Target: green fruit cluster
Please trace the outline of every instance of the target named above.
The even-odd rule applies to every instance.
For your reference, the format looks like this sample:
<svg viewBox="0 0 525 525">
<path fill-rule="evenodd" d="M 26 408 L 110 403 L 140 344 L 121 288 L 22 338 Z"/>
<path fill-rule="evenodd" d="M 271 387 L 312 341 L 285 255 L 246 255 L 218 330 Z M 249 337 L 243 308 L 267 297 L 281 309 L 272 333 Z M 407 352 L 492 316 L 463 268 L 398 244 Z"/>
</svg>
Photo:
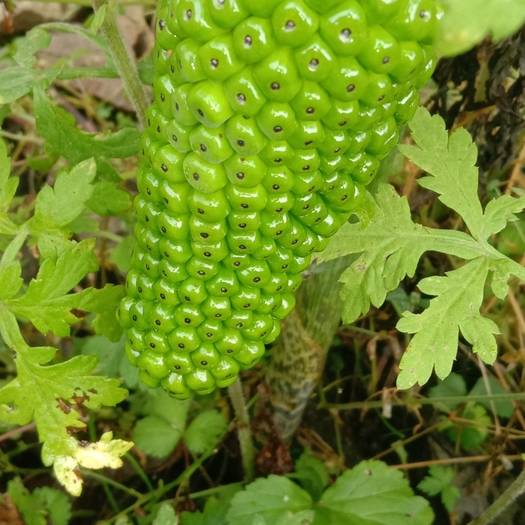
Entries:
<svg viewBox="0 0 525 525">
<path fill-rule="evenodd" d="M 408 121 L 419 103 L 419 88 L 428 81 L 434 66 L 432 39 L 440 12 L 437 0 L 170 0 L 159 7 L 153 105 L 149 112 L 135 206 L 137 248 L 127 280 L 127 295 L 118 311 L 127 335 L 126 352 L 132 363 L 139 367 L 142 381 L 152 387 L 160 385 L 180 399 L 194 393 L 205 394 L 234 382 L 240 370 L 252 366 L 264 354 L 265 344 L 277 339 L 281 321 L 294 308 L 294 293 L 313 256 L 349 217 L 382 161 L 398 142 L 400 126 Z"/>
</svg>

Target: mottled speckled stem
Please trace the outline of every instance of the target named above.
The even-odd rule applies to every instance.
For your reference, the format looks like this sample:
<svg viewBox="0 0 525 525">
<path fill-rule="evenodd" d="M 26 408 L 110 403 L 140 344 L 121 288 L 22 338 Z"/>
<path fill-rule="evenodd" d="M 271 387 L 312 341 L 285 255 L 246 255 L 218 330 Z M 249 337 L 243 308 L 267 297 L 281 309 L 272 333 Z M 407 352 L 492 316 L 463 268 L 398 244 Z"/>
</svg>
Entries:
<svg viewBox="0 0 525 525">
<path fill-rule="evenodd" d="M 274 410 L 274 422 L 283 439 L 289 439 L 296 431 L 300 423 L 309 398 L 316 387 L 323 371 L 326 355 L 340 322 L 341 308 L 338 279 L 342 272 L 349 265 L 348 258 L 340 258 L 314 268 L 312 275 L 305 280 L 298 293 L 296 310 L 284 321 L 281 336 L 272 349 L 271 359 L 268 367 L 266 377 L 272 393 L 271 400 Z"/>
</svg>

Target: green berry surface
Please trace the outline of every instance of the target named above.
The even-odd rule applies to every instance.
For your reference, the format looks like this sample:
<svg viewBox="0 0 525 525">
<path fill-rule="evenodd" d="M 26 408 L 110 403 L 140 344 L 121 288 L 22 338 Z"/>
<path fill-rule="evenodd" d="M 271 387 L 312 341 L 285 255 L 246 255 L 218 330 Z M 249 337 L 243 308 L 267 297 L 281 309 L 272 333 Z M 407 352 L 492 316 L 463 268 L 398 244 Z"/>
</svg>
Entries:
<svg viewBox="0 0 525 525">
<path fill-rule="evenodd" d="M 322 250 L 328 240 L 359 206 L 364 187 L 373 179 L 381 162 L 397 144 L 401 127 L 410 119 L 419 102 L 418 93 L 433 71 L 432 39 L 441 14 L 437 0 L 172 0 L 161 3 L 158 13 L 154 97 L 149 113 L 137 185 L 135 237 L 136 248 L 127 281 L 127 293 L 118 314 L 126 333 L 126 354 L 139 369 L 142 382 L 151 387 L 161 386 L 180 399 L 233 384 L 240 371 L 254 365 L 280 333 L 280 322 L 294 309 L 294 293 L 314 253 Z"/>
</svg>

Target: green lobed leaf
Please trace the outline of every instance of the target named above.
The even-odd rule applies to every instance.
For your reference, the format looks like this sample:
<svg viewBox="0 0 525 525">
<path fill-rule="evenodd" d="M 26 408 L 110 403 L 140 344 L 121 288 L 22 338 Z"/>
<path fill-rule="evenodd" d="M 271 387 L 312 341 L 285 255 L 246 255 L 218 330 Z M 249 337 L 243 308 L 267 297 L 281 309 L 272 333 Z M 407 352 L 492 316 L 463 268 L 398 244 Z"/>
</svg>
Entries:
<svg viewBox="0 0 525 525">
<path fill-rule="evenodd" d="M 22 516 L 26 525 L 46 525 L 46 511 L 44 503 L 32 495 L 24 486 L 20 478 L 16 477 L 8 483 L 7 492 L 18 510 Z"/>
<path fill-rule="evenodd" d="M 56 489 L 49 487 L 42 487 L 34 490 L 33 497 L 42 503 L 47 510 L 48 518 L 51 525 L 68 525 L 71 515 L 71 501 L 65 493 Z"/>
<path fill-rule="evenodd" d="M 158 458 L 165 458 L 172 452 L 182 436 L 182 430 L 173 426 L 166 420 L 158 416 L 147 416 L 137 422 L 133 431 L 132 438 L 138 448 L 148 455 Z"/>
<path fill-rule="evenodd" d="M 449 512 L 453 512 L 454 508 L 461 496 L 461 491 L 457 486 L 453 485 L 449 485 L 444 488 L 441 494 L 441 498 L 442 502 L 445 507 Z"/>
<path fill-rule="evenodd" d="M 500 299 L 504 299 L 508 292 L 508 282 L 511 277 L 515 276 L 519 278 L 523 281 L 525 281 L 525 268 L 511 259 L 501 259 L 497 260 L 491 261 L 492 278 L 491 285 L 492 290 L 495 296 Z"/>
<path fill-rule="evenodd" d="M 34 355 L 33 348 L 18 351 L 17 360 L 18 377 L 0 389 L 0 418 L 8 421 L 13 418 L 13 413 L 17 414 L 16 423 L 25 424 L 32 420 L 35 421 L 40 441 L 43 445 L 42 456 L 45 465 L 52 465 L 59 480 L 72 494 L 79 495 L 82 487 L 82 480 L 76 472 L 79 466 L 90 468 L 116 467 L 121 465 L 120 456 L 126 452 L 131 445 L 119 440 L 113 440 L 110 433 L 103 436 L 99 442 L 81 446 L 71 433 L 71 429 L 84 429 L 85 425 L 80 412 L 81 408 L 96 409 L 102 406 L 112 406 L 125 399 L 126 391 L 120 387 L 118 380 L 91 375 L 97 360 L 90 356 L 78 356 L 62 363 L 44 366 L 38 355 Z"/>
<path fill-rule="evenodd" d="M 427 501 L 420 497 L 414 495 L 408 482 L 400 471 L 391 468 L 379 461 L 364 461 L 338 478 L 334 485 L 326 490 L 321 499 L 316 510 L 316 519 L 313 525 L 329 525 L 333 524 L 358 525 L 405 525 L 409 523 L 415 525 L 430 525 L 433 521 L 433 513 Z"/>
<path fill-rule="evenodd" d="M 431 496 L 435 496 L 440 495 L 443 503 L 450 513 L 453 509 L 460 496 L 460 491 L 453 483 L 455 477 L 455 473 L 453 468 L 449 466 L 434 465 L 429 468 L 429 473 L 418 485 L 418 489 Z"/>
<path fill-rule="evenodd" d="M 57 258 L 46 258 L 41 264 L 38 274 L 30 283 L 24 294 L 20 297 L 4 301 L 8 308 L 18 317 L 29 320 L 39 331 L 45 334 L 51 331 L 57 335 L 64 336 L 69 334 L 69 325 L 77 321 L 76 316 L 72 314 L 71 309 L 81 307 L 83 297 L 92 293 L 89 289 L 77 294 L 68 293 L 88 272 L 96 270 L 98 264 L 94 253 L 92 240 L 86 240 L 76 244 L 73 244 Z"/>
<path fill-rule="evenodd" d="M 435 496 L 441 493 L 444 488 L 449 484 L 453 482 L 455 476 L 454 469 L 449 466 L 434 465 L 429 468 L 427 476 L 418 484 L 417 488 L 430 496 Z"/>
<path fill-rule="evenodd" d="M 250 484 L 242 491 L 237 493 L 233 498 L 227 516 L 227 524 L 232 525 L 254 525 L 258 522 L 262 525 L 295 523 L 293 518 L 311 509 L 312 502 L 309 494 L 285 477 L 272 475 L 267 478 L 261 478 Z"/>
<path fill-rule="evenodd" d="M 152 525 L 178 525 L 179 520 L 173 507 L 170 503 L 164 502 L 160 506 L 155 518 L 152 523 Z"/>
<path fill-rule="evenodd" d="M 447 56 L 457 55 L 469 49 L 479 42 L 486 36 L 490 34 L 497 40 L 504 38 L 518 30 L 525 21 L 525 3 L 521 0 L 442 0 L 445 8 L 445 16 L 441 25 L 439 38 L 436 44 L 437 52 L 442 55 Z"/>
<path fill-rule="evenodd" d="M 118 306 L 125 292 L 123 285 L 117 285 L 107 284 L 104 288 L 98 289 L 90 288 L 83 291 L 79 299 L 77 308 L 96 314 L 93 320 L 92 325 L 97 334 L 103 335 L 112 341 L 118 341 L 122 333 L 122 329 L 116 315 Z"/>
<path fill-rule="evenodd" d="M 104 180 L 98 182 L 94 185 L 93 192 L 88 201 L 89 208 L 99 215 L 118 215 L 129 210 L 131 206 L 131 197 L 128 192 L 120 188 L 118 184 L 113 181 L 108 181 Z"/>
<path fill-rule="evenodd" d="M 186 424 L 189 402 L 174 399 L 161 389 L 147 393 L 143 406 L 139 408 L 140 412 L 148 415 L 136 423 L 133 433 L 133 439 L 137 446 L 147 454 L 155 457 L 162 458 L 168 456 L 174 449 L 183 435 Z"/>
<path fill-rule="evenodd" d="M 345 224 L 334 236 L 320 257 L 323 262 L 349 254 L 361 254 L 341 275 L 340 280 L 343 284 L 341 295 L 343 302 L 343 321 L 352 322 L 370 309 L 371 304 L 377 307 L 383 304 L 388 293 L 397 288 L 401 280 L 407 276 L 413 277 L 420 258 L 425 251 L 441 249 L 448 253 L 467 258 L 479 257 L 480 251 L 466 233 L 452 231 L 444 232 L 421 226 L 412 222 L 407 200 L 396 193 L 394 188 L 388 185 L 380 185 L 375 196 L 376 203 L 373 216 L 367 224 Z"/>
<path fill-rule="evenodd" d="M 63 109 L 54 105 L 44 91 L 36 86 L 34 90 L 34 109 L 38 132 L 46 141 L 46 147 L 53 152 L 58 153 L 71 162 L 75 164 L 90 158 L 124 158 L 136 154 L 140 147 L 140 130 L 131 127 L 123 128 L 117 132 L 103 136 L 97 136 L 80 131 L 77 127 L 72 115 Z"/>
<path fill-rule="evenodd" d="M 509 195 L 502 195 L 488 203 L 484 211 L 483 220 L 480 237 L 487 240 L 492 235 L 498 233 L 506 227 L 508 223 L 517 220 L 516 214 L 522 212 L 525 208 L 525 195 L 517 198 Z"/>
<path fill-rule="evenodd" d="M 0 211 L 5 212 L 10 204 L 15 194 L 18 184 L 18 179 L 15 177 L 11 177 L 11 162 L 8 154 L 7 147 L 4 141 L 0 139 Z"/>
<path fill-rule="evenodd" d="M 216 410 L 209 410 L 199 413 L 191 422 L 184 434 L 184 440 L 188 448 L 192 454 L 197 455 L 211 451 L 215 447 L 216 447 L 227 431 L 228 423 L 222 413 Z"/>
<path fill-rule="evenodd" d="M 0 335 L 7 347 L 14 351 L 19 349 L 23 349 L 27 346 L 22 336 L 18 323 L 14 314 L 10 311 L 7 308 L 4 304 L 0 303 Z"/>
<path fill-rule="evenodd" d="M 55 228 L 64 228 L 82 213 L 87 202 L 93 193 L 93 183 L 96 173 L 96 166 L 95 161 L 91 158 L 78 164 L 68 172 L 62 172 L 57 178 L 53 187 L 47 185 L 41 189 L 37 196 L 33 221 L 33 227 L 39 231 L 48 231 Z"/>
<path fill-rule="evenodd" d="M 409 125 L 412 137 L 417 145 L 401 145 L 400 150 L 413 162 L 429 174 L 419 179 L 418 183 L 422 186 L 437 193 L 441 202 L 458 213 L 462 217 L 471 233 L 476 239 L 480 239 L 483 211 L 478 196 L 478 171 L 476 167 L 477 149 L 469 133 L 462 127 L 448 135 L 443 119 L 437 115 L 433 116 L 424 108 L 419 108 Z"/>
<path fill-rule="evenodd" d="M 473 346 L 473 350 L 487 363 L 492 363 L 496 357 L 497 346 L 494 334 L 499 333 L 498 328 L 493 321 L 481 316 L 480 309 L 483 299 L 484 288 L 489 268 L 489 261 L 485 258 L 480 257 L 469 262 L 462 267 L 447 273 L 445 277 L 427 277 L 419 283 L 420 290 L 425 294 L 434 296 L 426 310 L 419 314 L 405 312 L 396 329 L 406 333 L 415 334 L 401 360 L 397 384 L 399 388 L 406 389 L 418 383 L 422 385 L 427 382 L 434 368 L 438 376 L 443 380 L 450 372 L 457 352 L 459 333 Z"/>
</svg>

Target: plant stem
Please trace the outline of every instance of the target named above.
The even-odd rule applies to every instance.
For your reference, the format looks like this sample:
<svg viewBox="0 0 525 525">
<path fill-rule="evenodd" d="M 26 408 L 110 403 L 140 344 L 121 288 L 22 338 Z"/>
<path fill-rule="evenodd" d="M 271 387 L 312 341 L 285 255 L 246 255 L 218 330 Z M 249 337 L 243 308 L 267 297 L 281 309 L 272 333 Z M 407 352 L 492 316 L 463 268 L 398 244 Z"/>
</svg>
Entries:
<svg viewBox="0 0 525 525">
<path fill-rule="evenodd" d="M 107 521 L 108 525 L 111 523 L 117 522 L 119 518 L 128 514 L 136 509 L 146 506 L 153 499 L 157 500 L 183 482 L 190 479 L 194 472 L 199 469 L 206 460 L 214 454 L 214 452 L 210 452 L 201 456 L 184 470 L 176 479 L 170 482 L 144 494 L 128 507 L 119 512 Z"/>
<path fill-rule="evenodd" d="M 302 284 L 297 295 L 297 306 L 290 316 L 283 322 L 281 336 L 271 349 L 271 359 L 266 371 L 266 379 L 271 391 L 271 401 L 273 408 L 273 418 L 276 429 L 284 440 L 290 439 L 300 424 L 307 403 L 318 384 L 323 371 L 326 355 L 339 326 L 342 306 L 339 296 L 340 287 L 338 281 L 340 274 L 349 265 L 349 258 L 342 257 L 312 268 L 312 273 Z"/>
<path fill-rule="evenodd" d="M 496 459 L 497 457 L 490 455 L 479 455 L 477 456 L 473 456 L 457 457 L 438 459 L 409 463 L 390 465 L 391 468 L 402 470 L 409 470 L 423 468 L 427 468 L 434 465 L 452 465 L 457 464 L 480 463 L 487 462 Z M 516 454 L 512 455 L 508 455 L 504 456 L 506 460 L 511 461 L 522 462 L 523 458 L 521 454 Z M 486 522 L 476 523 L 472 522 L 467 525 L 485 525 Z"/>
<path fill-rule="evenodd" d="M 469 525 L 488 525 L 495 522 L 495 520 L 509 508 L 525 491 L 525 469 L 500 496 L 483 514 L 469 523 Z"/>
<path fill-rule="evenodd" d="M 433 405 L 441 403 L 452 404 L 456 404 L 477 401 L 491 401 L 495 402 L 502 401 L 525 401 L 525 393 L 502 393 L 500 394 L 487 394 L 473 395 L 451 396 L 439 396 L 427 398 L 425 397 L 410 397 L 406 399 L 392 399 L 387 402 L 393 406 L 404 406 Z M 368 400 L 344 403 L 319 403 L 319 408 L 342 410 L 356 410 L 378 408 L 382 408 L 386 402 L 382 400 Z"/>
<path fill-rule="evenodd" d="M 244 396 L 240 379 L 238 379 L 235 383 L 230 386 L 228 390 L 231 402 L 235 413 L 237 425 L 238 436 L 244 473 L 245 477 L 245 481 L 250 482 L 254 477 L 255 451 L 251 431 L 249 415 Z"/>
<path fill-rule="evenodd" d="M 116 69 L 123 83 L 124 89 L 130 101 L 136 112 L 137 118 L 141 126 L 144 127 L 146 119 L 147 101 L 143 87 L 139 77 L 135 61 L 129 52 L 123 40 L 117 25 L 115 5 L 104 0 L 92 0 L 92 4 L 95 11 L 107 4 L 107 10 L 100 30 L 108 42 L 109 50 Z"/>
<path fill-rule="evenodd" d="M 121 491 L 126 493 L 129 495 L 138 499 L 143 497 L 143 494 L 130 487 L 118 482 L 115 480 L 98 473 L 91 470 L 82 471 L 84 476 L 94 479 L 104 484 L 109 485 L 120 490 Z"/>
<path fill-rule="evenodd" d="M 191 493 L 175 498 L 175 502 L 185 500 L 186 498 L 195 499 L 205 498 L 233 488 L 242 488 L 243 484 L 240 482 L 236 482 L 228 484 L 220 485 L 207 489 Z"/>
</svg>

